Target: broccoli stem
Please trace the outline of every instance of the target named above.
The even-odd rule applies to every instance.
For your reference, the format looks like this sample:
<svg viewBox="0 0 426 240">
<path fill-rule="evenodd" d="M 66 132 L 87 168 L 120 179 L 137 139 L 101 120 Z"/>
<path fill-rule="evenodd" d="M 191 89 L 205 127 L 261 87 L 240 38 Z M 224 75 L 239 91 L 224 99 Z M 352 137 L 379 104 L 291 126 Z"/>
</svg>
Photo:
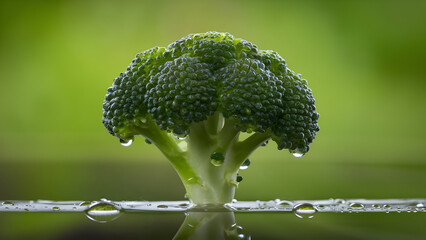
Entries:
<svg viewBox="0 0 426 240">
<path fill-rule="evenodd" d="M 190 127 L 190 133 L 184 140 L 178 140 L 170 134 L 162 130 L 157 126 L 148 126 L 138 131 L 156 145 L 173 165 L 183 183 L 190 201 L 196 205 L 221 205 L 225 203 L 231 202 L 235 194 L 235 190 L 238 185 L 236 178 L 240 166 L 249 155 L 253 152 L 264 142 L 270 138 L 270 135 L 265 133 L 255 133 L 243 141 L 239 141 L 239 131 L 232 119 L 224 119 L 221 113 L 216 113 L 206 120 L 198 123 L 193 123 Z M 223 154 L 224 160 L 222 164 L 212 165 L 210 155 L 215 152 L 219 152 Z M 181 147 L 181 142 L 186 142 L 187 146 L 185 149 Z"/>
<path fill-rule="evenodd" d="M 189 212 L 181 226 L 179 230 L 174 237 L 173 240 L 201 239 L 206 240 L 212 240 L 239 239 L 237 234 L 239 234 L 235 225 L 235 218 L 233 212 Z"/>
</svg>

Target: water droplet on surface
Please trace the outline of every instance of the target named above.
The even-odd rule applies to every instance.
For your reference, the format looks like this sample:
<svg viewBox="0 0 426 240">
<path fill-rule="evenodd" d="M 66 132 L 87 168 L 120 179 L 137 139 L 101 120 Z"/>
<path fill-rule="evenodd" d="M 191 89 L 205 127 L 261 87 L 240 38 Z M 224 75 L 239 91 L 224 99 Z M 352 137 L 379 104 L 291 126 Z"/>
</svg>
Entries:
<svg viewBox="0 0 426 240">
<path fill-rule="evenodd" d="M 277 204 L 278 209 L 279 208 L 292 208 L 294 204 L 290 201 L 283 200 L 281 201 Z"/>
<path fill-rule="evenodd" d="M 6 201 L 7 202 L 3 202 L 2 205 L 5 206 L 14 206 L 14 203 Z"/>
<path fill-rule="evenodd" d="M 186 137 L 187 136 L 175 135 L 175 138 L 179 140 L 184 140 Z"/>
<path fill-rule="evenodd" d="M 89 209 L 85 211 L 86 215 L 90 220 L 101 223 L 104 223 L 112 221 L 116 219 L 120 216 L 120 210 L 118 209 L 113 205 L 109 203 L 104 202 L 101 202 L 91 205 Z"/>
<path fill-rule="evenodd" d="M 421 212 L 425 212 L 426 210 L 426 208 L 424 204 L 422 203 L 418 203 L 416 206 L 416 210 Z"/>
<path fill-rule="evenodd" d="M 237 203 L 239 201 L 236 199 L 232 199 L 231 203 Z"/>
<path fill-rule="evenodd" d="M 317 209 L 320 209 L 321 210 L 325 208 L 325 206 L 323 205 L 319 205 L 318 204 Z"/>
<path fill-rule="evenodd" d="M 308 203 L 303 203 L 299 204 L 298 203 L 295 207 L 294 205 L 293 211 L 297 217 L 301 218 L 305 218 L 309 219 L 313 218 L 315 213 L 316 213 L 316 210 L 313 205 L 312 205 Z"/>
<path fill-rule="evenodd" d="M 61 210 L 60 209 L 60 208 L 56 206 L 52 208 L 52 210 L 57 211 Z"/>
<path fill-rule="evenodd" d="M 364 205 L 360 203 L 352 203 L 348 206 L 354 210 L 360 210 L 364 208 Z"/>
<path fill-rule="evenodd" d="M 379 209 L 381 207 L 379 205 L 375 204 L 371 206 L 374 208 Z"/>
<path fill-rule="evenodd" d="M 157 208 L 167 209 L 169 207 L 166 205 L 158 205 Z"/>
<path fill-rule="evenodd" d="M 251 162 L 250 159 L 246 159 L 240 167 L 239 169 L 242 170 L 248 169 L 249 166 Z"/>
<path fill-rule="evenodd" d="M 224 153 L 219 152 L 216 152 L 212 153 L 210 157 L 211 161 L 210 162 L 215 166 L 221 166 L 223 164 L 225 157 L 223 154 Z"/>
<path fill-rule="evenodd" d="M 188 179 L 187 182 L 187 183 L 191 184 L 195 184 L 199 183 L 199 179 L 195 178 L 196 177 L 192 177 Z"/>
<path fill-rule="evenodd" d="M 235 224 L 233 224 L 230 228 L 225 230 L 225 235 L 226 239 L 230 239 L 247 240 L 251 240 L 251 236 L 249 234 L 245 233 L 244 229 L 242 227 Z"/>
<path fill-rule="evenodd" d="M 120 141 L 121 145 L 126 147 L 130 146 L 133 142 L 133 139 L 128 140 L 120 139 Z"/>
<path fill-rule="evenodd" d="M 210 162 L 211 164 L 217 167 L 222 165 L 224 162 L 224 160 L 219 160 L 211 159 Z"/>
<path fill-rule="evenodd" d="M 149 144 L 153 144 L 152 143 L 150 140 L 146 139 L 145 138 L 145 143 L 149 145 Z"/>
<path fill-rule="evenodd" d="M 84 201 L 80 203 L 79 206 L 85 206 L 83 207 L 87 206 L 90 206 L 91 204 L 91 202 L 89 201 Z"/>
<path fill-rule="evenodd" d="M 413 210 L 414 213 L 414 211 L 418 212 L 416 211 L 421 211 L 425 209 L 425 205 L 423 203 L 419 203 L 415 202 L 416 203 L 412 203 L 408 205 L 408 209 Z"/>
<path fill-rule="evenodd" d="M 387 210 L 384 212 L 389 213 L 392 208 L 390 205 L 385 205 L 384 204 L 383 209 Z"/>
<path fill-rule="evenodd" d="M 30 210 L 26 208 L 23 210 L 28 211 Z"/>
<path fill-rule="evenodd" d="M 211 159 L 220 160 L 224 160 L 225 158 L 224 154 L 220 152 L 215 152 L 213 153 L 212 153 L 210 157 Z"/>
<path fill-rule="evenodd" d="M 237 175 L 236 180 L 237 182 L 241 182 L 243 179 L 243 177 L 239 175 Z"/>
</svg>

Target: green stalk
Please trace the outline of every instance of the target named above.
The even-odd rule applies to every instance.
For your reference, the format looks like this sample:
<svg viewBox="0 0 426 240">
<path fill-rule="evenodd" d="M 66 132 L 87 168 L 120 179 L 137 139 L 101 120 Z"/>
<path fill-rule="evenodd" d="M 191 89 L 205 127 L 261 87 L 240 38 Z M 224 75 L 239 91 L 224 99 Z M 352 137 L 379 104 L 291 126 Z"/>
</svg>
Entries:
<svg viewBox="0 0 426 240">
<path fill-rule="evenodd" d="M 197 240 L 201 239 L 206 240 L 217 240 L 238 239 L 238 233 L 235 227 L 235 218 L 233 212 L 189 212 L 185 219 L 180 228 L 172 240 L 188 240 L 190 239 Z"/>
<path fill-rule="evenodd" d="M 249 155 L 265 141 L 270 138 L 268 134 L 255 133 L 244 141 L 238 141 L 239 133 L 240 133 L 232 119 L 224 119 L 221 113 L 216 113 L 205 121 L 197 123 L 193 123 L 190 127 L 190 133 L 184 140 L 178 140 L 165 131 L 163 131 L 154 123 L 147 123 L 137 131 L 154 143 L 169 160 L 177 172 L 183 183 L 187 193 L 187 196 L 194 205 L 222 205 L 225 203 L 231 202 L 235 195 L 235 190 L 238 185 L 236 178 L 240 166 Z M 224 159 L 223 164 L 212 164 L 210 156 L 215 152 L 223 153 Z M 179 147 L 182 142 L 188 144 L 186 149 Z"/>
</svg>

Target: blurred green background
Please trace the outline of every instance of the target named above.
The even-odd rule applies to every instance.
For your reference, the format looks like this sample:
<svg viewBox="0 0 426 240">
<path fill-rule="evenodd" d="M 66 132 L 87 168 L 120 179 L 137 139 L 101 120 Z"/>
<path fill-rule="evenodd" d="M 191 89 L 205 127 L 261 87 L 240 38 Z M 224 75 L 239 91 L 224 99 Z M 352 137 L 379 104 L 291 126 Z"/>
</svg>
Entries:
<svg viewBox="0 0 426 240">
<path fill-rule="evenodd" d="M 286 151 L 278 151 L 274 142 L 254 153 L 251 167 L 240 174 L 245 178 L 237 191 L 238 200 L 358 198 L 426 198 L 426 130 L 424 126 L 426 117 L 426 1 L 417 0 L 403 1 L 277 1 L 173 0 L 139 1 L 6 1 L 0 2 L 0 199 L 94 200 L 104 197 L 116 200 L 183 200 L 184 190 L 172 168 L 158 150 L 137 138 L 131 147 L 124 147 L 104 129 L 101 120 L 103 98 L 113 79 L 126 68 L 136 54 L 154 46 L 165 46 L 187 34 L 212 30 L 227 32 L 254 43 L 261 49 L 273 49 L 286 59 L 289 67 L 307 79 L 317 101 L 320 130 L 308 154 L 299 160 Z M 255 239 L 289 239 L 309 237 L 335 239 L 424 239 L 426 232 L 424 228 L 425 214 L 397 215 L 373 214 L 329 215 L 323 214 L 310 221 L 302 221 L 292 216 L 270 215 L 237 215 L 237 222 L 246 227 Z M 0 237 L 11 239 L 42 236 L 46 239 L 64 239 L 67 233 L 80 231 L 95 239 L 100 232 L 110 231 L 121 235 L 139 233 L 142 239 L 144 232 L 161 229 L 173 236 L 184 216 L 179 215 L 161 216 L 125 216 L 108 226 L 91 223 L 80 215 L 18 214 L 0 213 Z"/>
</svg>

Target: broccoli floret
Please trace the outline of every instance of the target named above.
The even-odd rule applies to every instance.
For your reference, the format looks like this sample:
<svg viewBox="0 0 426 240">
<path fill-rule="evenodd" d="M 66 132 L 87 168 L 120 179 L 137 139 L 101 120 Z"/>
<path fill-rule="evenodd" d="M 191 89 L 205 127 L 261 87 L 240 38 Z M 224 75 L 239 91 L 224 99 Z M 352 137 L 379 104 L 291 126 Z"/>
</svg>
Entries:
<svg viewBox="0 0 426 240">
<path fill-rule="evenodd" d="M 134 136 L 140 135 L 156 145 L 172 164 L 180 177 L 186 189 L 188 198 L 195 204 L 222 204 L 233 200 L 235 190 L 242 178 L 238 173 L 240 167 L 254 150 L 271 139 L 277 143 L 279 149 L 288 149 L 293 153 L 302 155 L 307 152 L 319 128 L 317 122 L 319 115 L 316 111 L 315 101 L 305 79 L 288 68 L 285 60 L 274 51 L 257 49 L 256 45 L 242 39 L 235 38 L 228 33 L 209 32 L 200 34 L 191 34 L 171 44 L 167 47 L 155 47 L 136 55 L 124 73 L 120 74 L 108 90 L 103 103 L 103 123 L 107 130 L 123 142 L 133 140 Z M 238 137 L 242 131 L 251 134 L 245 140 Z"/>
</svg>

